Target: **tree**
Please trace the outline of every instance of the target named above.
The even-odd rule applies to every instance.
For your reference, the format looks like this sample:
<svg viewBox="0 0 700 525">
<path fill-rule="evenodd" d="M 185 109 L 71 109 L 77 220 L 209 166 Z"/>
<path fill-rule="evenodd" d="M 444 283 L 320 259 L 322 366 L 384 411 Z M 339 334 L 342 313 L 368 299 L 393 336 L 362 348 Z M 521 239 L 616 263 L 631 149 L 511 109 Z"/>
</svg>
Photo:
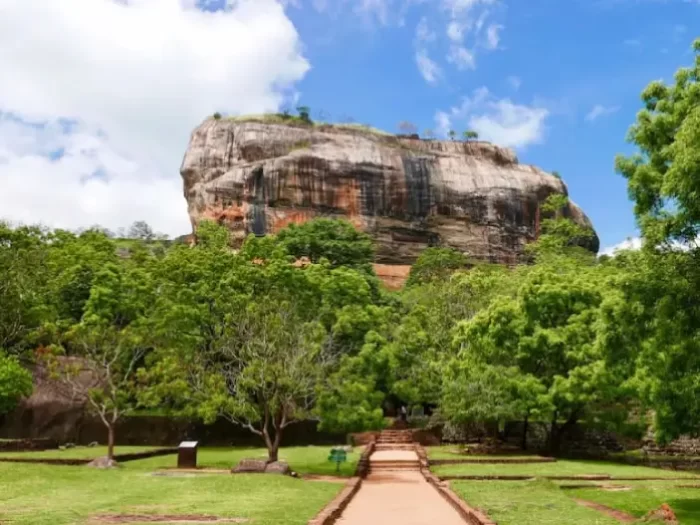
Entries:
<svg viewBox="0 0 700 525">
<path fill-rule="evenodd" d="M 16 357 L 6 355 L 4 351 L 0 350 L 0 415 L 3 415 L 13 410 L 22 397 L 27 397 L 31 394 L 33 387 L 32 375 L 29 371 L 22 367 Z"/>
<path fill-rule="evenodd" d="M 374 248 L 372 238 L 355 228 L 350 222 L 339 220 L 324 219 L 320 218 L 299 225 L 293 224 L 279 232 L 277 238 L 280 244 L 292 255 L 296 258 L 308 257 L 312 263 L 318 263 L 322 258 L 326 258 L 333 266 L 366 266 L 373 260 Z"/>
<path fill-rule="evenodd" d="M 645 107 L 638 113 L 636 122 L 629 131 L 628 140 L 636 145 L 640 152 L 628 157 L 620 156 L 616 157 L 616 168 L 628 181 L 629 193 L 635 204 L 635 212 L 645 240 L 654 246 L 667 241 L 694 242 L 700 232 L 700 160 L 700 38 L 694 42 L 695 60 L 691 67 L 679 69 L 675 75 L 675 84 L 668 85 L 660 81 L 651 82 L 641 94 Z"/>
<path fill-rule="evenodd" d="M 541 258 L 533 268 L 521 268 L 521 283 L 515 296 L 502 296 L 470 320 L 458 325 L 455 341 L 459 346 L 460 355 L 485 366 L 515 367 L 521 376 L 531 382 L 533 377 L 541 385 L 542 395 L 530 396 L 536 405 L 522 407 L 526 414 L 537 409 L 542 416 L 541 406 L 551 406 L 550 418 L 549 445 L 553 452 L 557 451 L 562 437 L 577 421 L 585 417 L 604 417 L 606 411 L 621 399 L 617 379 L 606 369 L 603 357 L 596 346 L 596 329 L 605 293 L 605 268 L 577 257 L 569 257 L 565 254 L 556 257 L 551 254 L 546 258 Z"/>
<path fill-rule="evenodd" d="M 552 171 L 552 173 L 551 174 L 558 179 L 563 179 L 558 171 Z"/>
<path fill-rule="evenodd" d="M 465 141 L 475 140 L 478 139 L 479 135 L 476 131 L 468 130 L 463 132 L 463 136 Z"/>
<path fill-rule="evenodd" d="M 448 135 L 452 141 L 454 141 L 456 137 L 456 131 L 452 130 L 451 129 L 448 133 Z"/>
<path fill-rule="evenodd" d="M 128 238 L 132 239 L 136 239 L 146 241 L 151 241 L 155 239 L 156 235 L 152 228 L 144 221 L 135 221 L 129 229 Z"/>
<path fill-rule="evenodd" d="M 107 430 L 108 460 L 114 460 L 115 428 L 118 421 L 136 406 L 136 370 L 146 353 L 148 347 L 143 328 L 143 319 L 151 307 L 154 297 L 150 276 L 141 268 L 109 264 L 96 274 L 82 320 L 65 334 L 65 345 L 43 356 L 51 375 L 69 387 L 75 399 L 84 403 L 86 408 L 100 418 Z"/>
<path fill-rule="evenodd" d="M 222 117 L 221 113 L 217 112 L 216 111 L 213 115 L 213 118 L 216 120 L 220 120 Z"/>
<path fill-rule="evenodd" d="M 427 283 L 436 279 L 444 279 L 450 275 L 456 270 L 461 269 L 465 269 L 468 265 L 468 259 L 464 254 L 453 248 L 433 247 L 429 247 L 421 253 L 412 267 L 406 285 L 411 286 Z"/>
<path fill-rule="evenodd" d="M 297 109 L 298 115 L 300 120 L 307 123 L 311 123 L 311 119 L 310 116 L 311 111 L 309 107 L 307 106 L 298 106 Z"/>
<path fill-rule="evenodd" d="M 28 338 L 40 325 L 46 313 L 45 308 L 49 283 L 47 268 L 48 253 L 46 232 L 36 227 L 22 227 L 14 228 L 7 224 L 0 222 L 0 306 L 0 348 L 13 353 L 20 352 L 28 348 Z"/>
<path fill-rule="evenodd" d="M 401 121 L 398 125 L 399 131 L 403 134 L 412 135 L 417 133 L 417 129 L 416 125 L 408 121 Z"/>
<path fill-rule="evenodd" d="M 269 461 L 277 461 L 284 430 L 291 424 L 309 417 L 315 404 L 317 387 L 331 360 L 323 348 L 324 330 L 316 323 L 304 323 L 295 312 L 296 306 L 286 298 L 259 298 L 256 302 L 248 304 L 244 311 L 230 317 L 220 345 L 216 348 L 196 356 L 197 377 L 192 386 L 199 405 L 199 412 L 208 422 L 220 415 L 262 437 L 267 448 Z"/>
<path fill-rule="evenodd" d="M 435 134 L 433 130 L 431 129 L 427 129 L 423 131 L 424 138 L 429 140 L 434 138 L 435 136 Z"/>
</svg>

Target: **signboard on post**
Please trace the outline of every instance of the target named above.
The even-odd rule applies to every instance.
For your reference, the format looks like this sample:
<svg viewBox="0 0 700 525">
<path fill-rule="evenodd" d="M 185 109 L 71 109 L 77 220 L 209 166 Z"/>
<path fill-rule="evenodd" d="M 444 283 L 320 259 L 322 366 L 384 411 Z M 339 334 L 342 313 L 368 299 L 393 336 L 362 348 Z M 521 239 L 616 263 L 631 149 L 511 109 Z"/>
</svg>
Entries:
<svg viewBox="0 0 700 525">
<path fill-rule="evenodd" d="M 336 472 L 339 472 L 340 468 L 340 464 L 347 461 L 347 453 L 345 450 L 337 448 L 332 448 L 328 460 L 336 463 Z"/>
<path fill-rule="evenodd" d="M 178 448 L 178 468 L 197 468 L 197 455 L 198 441 L 182 441 Z"/>
</svg>

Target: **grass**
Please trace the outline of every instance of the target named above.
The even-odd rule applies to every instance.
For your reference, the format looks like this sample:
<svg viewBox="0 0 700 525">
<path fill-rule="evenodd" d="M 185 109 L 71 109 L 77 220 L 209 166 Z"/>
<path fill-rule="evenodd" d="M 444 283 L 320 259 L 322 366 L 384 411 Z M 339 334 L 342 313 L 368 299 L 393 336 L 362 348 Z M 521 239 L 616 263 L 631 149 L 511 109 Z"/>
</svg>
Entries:
<svg viewBox="0 0 700 525">
<path fill-rule="evenodd" d="M 107 455 L 107 446 L 97 446 L 95 447 L 77 447 L 65 449 L 55 449 L 39 451 L 11 452 L 0 452 L 0 458 L 23 458 L 46 459 L 92 459 Z M 145 452 L 151 450 L 155 450 L 163 447 L 129 446 L 119 446 L 115 448 L 115 455 L 121 454 Z"/>
<path fill-rule="evenodd" d="M 336 464 L 327 460 L 332 447 L 308 446 L 306 447 L 289 447 L 281 449 L 279 453 L 279 459 L 287 462 L 293 470 L 302 475 L 336 475 Z M 263 448 L 209 448 L 205 447 L 198 449 L 197 465 L 204 468 L 229 469 L 236 465 L 243 458 L 267 458 L 267 451 Z M 161 468 L 176 467 L 176 456 L 161 456 L 125 463 L 128 468 L 134 468 L 155 470 Z M 356 448 L 353 452 L 347 454 L 347 462 L 340 464 L 340 476 L 349 477 L 353 475 L 362 452 L 362 448 Z"/>
<path fill-rule="evenodd" d="M 362 447 L 358 447 L 352 452 L 347 454 L 347 462 L 340 464 L 340 472 L 336 474 L 336 464 L 327 460 L 332 447 L 309 446 L 305 447 L 287 447 L 280 450 L 279 459 L 288 462 L 292 469 L 300 474 L 353 476 L 362 451 Z M 242 458 L 267 458 L 267 451 L 263 448 L 242 447 L 230 448 L 201 447 L 198 451 L 198 466 L 206 468 L 221 469 L 229 469 L 236 465 Z M 78 447 L 62 450 L 55 450 L 20 452 L 0 452 L 0 458 L 73 459 L 91 459 L 106 455 L 107 447 Z M 154 470 L 177 466 L 177 456 L 174 454 L 126 462 L 124 464 L 125 468 L 141 470 Z M 121 454 L 141 452 L 164 447 L 151 447 L 117 446 L 114 454 Z"/>
<path fill-rule="evenodd" d="M 153 476 L 143 463 L 137 461 L 117 470 L 103 471 L 82 466 L 76 467 L 10 463 L 0 463 L 0 522 L 8 522 L 14 525 L 69 525 L 86 524 L 91 515 L 106 513 L 149 514 L 200 514 L 231 518 L 247 518 L 257 525 L 303 525 L 342 489 L 343 484 L 306 481 L 285 476 L 252 474 L 230 475 L 194 475 L 190 477 Z"/>
<path fill-rule="evenodd" d="M 619 522 L 594 510 L 579 506 L 570 496 L 569 491 L 563 492 L 556 484 L 542 480 L 517 482 L 503 481 L 476 481 L 472 482 L 462 481 L 450 483 L 453 490 L 472 506 L 483 510 L 500 525 L 591 525 L 613 525 Z"/>
<path fill-rule="evenodd" d="M 426 447 L 427 452 L 429 459 L 475 459 L 494 460 L 517 459 L 537 459 L 543 457 L 534 454 L 530 455 L 525 454 L 501 455 L 468 454 L 460 453 L 458 447 L 454 445 L 444 445 L 440 446 L 434 446 Z"/>
<path fill-rule="evenodd" d="M 700 525 L 700 490 L 696 488 L 681 488 L 676 486 L 683 483 L 675 482 L 640 481 L 617 483 L 631 488 L 627 491 L 607 491 L 594 487 L 587 489 L 578 489 L 566 490 L 569 496 L 596 502 L 616 509 L 624 511 L 637 517 L 641 517 L 665 503 L 669 504 L 676 514 L 681 524 L 686 525 Z"/>
<path fill-rule="evenodd" d="M 622 465 L 613 463 L 598 461 L 582 461 L 560 460 L 554 463 L 512 464 L 470 464 L 442 465 L 436 466 L 431 469 L 437 476 L 456 475 L 510 475 L 555 476 L 596 475 L 606 475 L 622 477 L 649 477 L 686 478 L 697 477 L 698 473 L 671 471 L 641 466 Z"/>
</svg>

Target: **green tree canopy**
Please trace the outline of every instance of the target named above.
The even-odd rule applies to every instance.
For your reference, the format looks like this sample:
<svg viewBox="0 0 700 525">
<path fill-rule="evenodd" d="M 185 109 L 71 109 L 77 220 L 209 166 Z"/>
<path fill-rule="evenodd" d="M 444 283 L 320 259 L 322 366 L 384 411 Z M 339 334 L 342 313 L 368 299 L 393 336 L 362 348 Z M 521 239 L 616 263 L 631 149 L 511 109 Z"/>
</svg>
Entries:
<svg viewBox="0 0 700 525">
<path fill-rule="evenodd" d="M 355 228 L 350 222 L 339 220 L 324 219 L 322 218 L 309 221 L 299 225 L 293 224 L 279 232 L 277 236 L 278 241 L 292 255 L 297 258 L 308 257 L 312 263 L 319 263 L 323 257 L 334 266 L 353 266 L 358 267 L 365 266 L 372 262 L 374 254 L 374 247 L 371 237 Z"/>
<path fill-rule="evenodd" d="M 30 372 L 23 367 L 21 365 L 16 357 L 9 356 L 0 349 L 0 415 L 4 415 L 14 409 L 19 401 L 24 397 L 28 397 L 32 392 L 33 386 L 32 376 Z"/>
<path fill-rule="evenodd" d="M 654 245 L 663 241 L 676 240 L 693 243 L 700 232 L 700 140 L 700 38 L 693 43 L 695 54 L 693 66 L 678 69 L 675 75 L 675 83 L 669 84 L 659 81 L 651 82 L 642 93 L 644 108 L 638 113 L 636 122 L 629 131 L 628 139 L 639 148 L 639 152 L 629 157 L 617 156 L 616 168 L 628 181 L 629 193 L 635 204 L 635 212 L 645 238 Z"/>
</svg>

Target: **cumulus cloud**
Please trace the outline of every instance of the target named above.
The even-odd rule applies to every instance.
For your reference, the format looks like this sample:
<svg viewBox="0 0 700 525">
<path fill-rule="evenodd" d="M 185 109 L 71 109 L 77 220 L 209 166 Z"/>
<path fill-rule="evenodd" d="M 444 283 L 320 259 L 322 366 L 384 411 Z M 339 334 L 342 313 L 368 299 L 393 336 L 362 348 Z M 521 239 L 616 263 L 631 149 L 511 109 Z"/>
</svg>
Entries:
<svg viewBox="0 0 700 525">
<path fill-rule="evenodd" d="M 448 111 L 438 111 L 435 116 L 437 129 L 444 135 L 454 126 L 466 127 L 478 132 L 480 137 L 484 139 L 506 147 L 524 148 L 529 145 L 539 143 L 543 140 L 545 132 L 545 122 L 549 114 L 548 109 L 535 105 L 527 105 L 514 103 L 508 98 L 500 99 L 491 94 L 487 88 L 483 87 L 474 91 L 471 97 L 465 97 L 460 105 L 452 108 Z"/>
<path fill-rule="evenodd" d="M 597 103 L 585 117 L 585 121 L 593 122 L 602 117 L 610 115 L 615 113 L 620 110 L 620 106 L 605 106 Z"/>
<path fill-rule="evenodd" d="M 188 222 L 178 169 L 192 127 L 216 110 L 227 114 L 275 110 L 308 69 L 297 32 L 277 0 L 237 0 L 216 11 L 206 11 L 194 0 L 64 0 L 55 3 L 42 0 L 1 0 L 0 5 L 0 65 L 4 80 L 0 84 L 0 144 L 4 144 L 0 156 L 0 214 L 5 218 L 74 227 L 100 223 L 111 228 L 127 225 L 134 220 L 145 219 L 170 235 L 187 232 Z"/>
</svg>

